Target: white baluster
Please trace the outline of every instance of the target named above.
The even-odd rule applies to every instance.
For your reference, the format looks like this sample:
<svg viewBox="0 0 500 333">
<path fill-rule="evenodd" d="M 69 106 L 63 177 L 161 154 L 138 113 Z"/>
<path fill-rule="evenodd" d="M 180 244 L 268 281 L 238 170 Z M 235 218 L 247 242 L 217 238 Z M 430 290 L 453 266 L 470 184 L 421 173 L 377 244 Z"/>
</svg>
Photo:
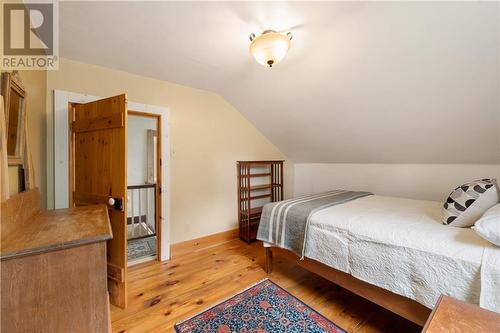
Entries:
<svg viewBox="0 0 500 333">
<path fill-rule="evenodd" d="M 141 190 L 143 189 L 139 188 L 138 190 L 139 202 L 139 207 L 138 205 L 139 211 L 139 230 L 138 228 L 139 235 L 137 236 L 143 236 L 142 229 L 143 228 L 142 225 L 142 205 Z"/>
</svg>

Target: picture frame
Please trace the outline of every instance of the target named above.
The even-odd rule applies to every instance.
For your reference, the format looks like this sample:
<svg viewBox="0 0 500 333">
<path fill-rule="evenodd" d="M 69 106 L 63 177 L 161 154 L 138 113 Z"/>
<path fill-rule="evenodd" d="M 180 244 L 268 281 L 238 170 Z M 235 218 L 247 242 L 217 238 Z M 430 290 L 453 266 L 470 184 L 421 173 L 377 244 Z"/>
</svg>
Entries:
<svg viewBox="0 0 500 333">
<path fill-rule="evenodd" d="M 6 123 L 7 153 L 8 165 L 23 165 L 24 159 L 24 154 L 26 110 L 26 91 L 17 71 L 11 72 L 13 73 L 3 72 L 1 76 L 1 88 L 0 90 L 4 100 L 4 106 Z"/>
</svg>

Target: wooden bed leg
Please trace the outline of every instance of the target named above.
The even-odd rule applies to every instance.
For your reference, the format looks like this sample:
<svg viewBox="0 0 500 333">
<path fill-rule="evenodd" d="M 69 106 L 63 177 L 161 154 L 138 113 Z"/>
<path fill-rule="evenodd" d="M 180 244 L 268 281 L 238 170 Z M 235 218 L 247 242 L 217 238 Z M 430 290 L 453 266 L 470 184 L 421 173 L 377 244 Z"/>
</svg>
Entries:
<svg viewBox="0 0 500 333">
<path fill-rule="evenodd" d="M 273 264 L 272 251 L 271 247 L 267 247 L 265 248 L 266 252 L 266 257 L 265 270 L 267 274 L 271 274 L 272 272 Z"/>
</svg>

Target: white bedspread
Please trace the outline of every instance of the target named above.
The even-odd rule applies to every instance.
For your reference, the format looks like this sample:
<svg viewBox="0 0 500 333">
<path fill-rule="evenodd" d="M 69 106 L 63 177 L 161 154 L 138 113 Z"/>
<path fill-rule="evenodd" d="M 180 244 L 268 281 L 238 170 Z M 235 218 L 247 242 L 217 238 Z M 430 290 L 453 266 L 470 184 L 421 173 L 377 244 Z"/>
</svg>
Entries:
<svg viewBox="0 0 500 333">
<path fill-rule="evenodd" d="M 412 299 L 430 308 L 434 307 L 440 294 L 450 295 L 461 300 L 477 304 L 500 313 L 500 249 L 482 239 L 472 229 L 449 227 L 441 224 L 441 203 L 437 202 L 386 197 L 373 195 L 328 208 L 315 213 L 311 218 L 308 231 L 305 256 L 350 274 L 359 279 Z"/>
</svg>

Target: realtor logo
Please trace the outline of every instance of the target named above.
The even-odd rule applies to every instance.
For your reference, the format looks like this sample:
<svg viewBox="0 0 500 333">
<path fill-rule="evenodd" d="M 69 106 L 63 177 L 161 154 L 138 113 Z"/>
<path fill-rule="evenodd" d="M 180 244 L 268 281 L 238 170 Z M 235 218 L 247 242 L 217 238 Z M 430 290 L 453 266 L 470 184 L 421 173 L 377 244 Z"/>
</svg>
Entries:
<svg viewBox="0 0 500 333">
<path fill-rule="evenodd" d="M 58 43 L 58 25 L 56 21 L 58 12 L 57 2 L 28 2 L 22 3 L 3 3 L 3 41 L 1 69 L 24 70 L 57 69 Z"/>
</svg>

